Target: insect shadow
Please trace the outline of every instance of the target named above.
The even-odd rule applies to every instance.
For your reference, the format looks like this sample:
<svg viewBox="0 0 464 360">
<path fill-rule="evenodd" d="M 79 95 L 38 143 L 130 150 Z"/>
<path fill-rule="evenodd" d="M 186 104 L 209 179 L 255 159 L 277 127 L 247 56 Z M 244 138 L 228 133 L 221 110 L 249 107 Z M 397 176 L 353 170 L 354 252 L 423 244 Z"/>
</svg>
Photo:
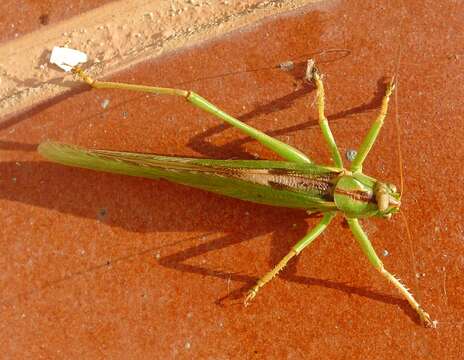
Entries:
<svg viewBox="0 0 464 360">
<path fill-rule="evenodd" d="M 179 271 L 220 278 L 226 281 L 232 281 L 244 284 L 229 292 L 224 296 L 216 299 L 215 304 L 221 307 L 232 305 L 243 306 L 243 299 L 250 287 L 255 284 L 258 278 L 238 273 L 233 273 L 218 269 L 189 264 L 186 262 L 192 259 L 213 251 L 218 251 L 245 241 L 249 241 L 254 235 L 264 235 L 259 231 L 254 234 L 248 233 L 245 237 L 239 233 L 233 232 L 210 241 L 200 244 L 161 258 L 158 261 L 160 265 Z M 420 324 L 415 312 L 406 301 L 398 297 L 375 291 L 366 287 L 354 286 L 342 282 L 305 276 L 297 275 L 297 269 L 300 258 L 298 257 L 291 262 L 278 276 L 285 281 L 302 284 L 309 287 L 315 286 L 338 290 L 351 295 L 356 295 L 389 304 L 398 306 L 415 324 Z M 269 261 L 269 267 L 274 266 L 300 238 L 304 236 L 308 230 L 308 226 L 304 219 L 309 217 L 300 211 L 291 210 L 289 214 L 284 215 L 285 219 L 280 218 L 279 226 L 270 230 L 271 238 L 271 253 Z M 263 229 L 263 233 L 268 233 L 270 229 Z M 310 217 L 318 217 L 317 213 Z M 340 225 L 335 223 L 334 227 Z"/>
<path fill-rule="evenodd" d="M 193 150 L 207 157 L 216 157 L 233 154 L 235 158 L 245 159 L 254 157 L 243 149 L 243 145 L 254 141 L 254 139 L 247 137 L 231 141 L 221 146 L 212 144 L 208 139 L 221 133 L 231 128 L 228 124 L 221 123 L 206 130 L 192 137 L 187 145 Z M 304 83 L 301 88 L 286 95 L 282 96 L 262 105 L 258 105 L 251 111 L 236 117 L 241 121 L 248 124 L 252 119 L 262 115 L 270 115 L 274 113 L 282 111 L 293 106 L 296 100 L 302 97 L 308 97 L 308 102 L 311 93 L 315 90 L 313 85 L 309 83 Z M 382 78 L 377 81 L 377 88 L 372 98 L 367 102 L 346 110 L 327 116 L 331 124 L 342 119 L 347 120 L 355 115 L 378 110 L 380 106 L 384 92 L 385 87 L 390 79 Z M 264 131 L 272 137 L 276 137 L 293 134 L 299 131 L 307 130 L 319 126 L 317 118 L 310 114 L 306 114 L 304 122 L 279 129 Z"/>
</svg>

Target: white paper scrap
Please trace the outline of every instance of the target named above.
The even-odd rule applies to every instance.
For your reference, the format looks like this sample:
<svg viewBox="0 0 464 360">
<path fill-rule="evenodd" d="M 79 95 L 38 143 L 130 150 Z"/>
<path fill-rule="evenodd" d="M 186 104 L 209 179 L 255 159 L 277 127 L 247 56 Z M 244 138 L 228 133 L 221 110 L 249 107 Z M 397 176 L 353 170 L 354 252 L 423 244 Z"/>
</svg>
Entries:
<svg viewBox="0 0 464 360">
<path fill-rule="evenodd" d="M 72 68 L 80 64 L 87 62 L 88 60 L 87 54 L 83 52 L 74 49 L 55 46 L 52 50 L 50 58 L 50 63 L 55 64 L 63 70 L 67 72 L 71 71 Z"/>
</svg>

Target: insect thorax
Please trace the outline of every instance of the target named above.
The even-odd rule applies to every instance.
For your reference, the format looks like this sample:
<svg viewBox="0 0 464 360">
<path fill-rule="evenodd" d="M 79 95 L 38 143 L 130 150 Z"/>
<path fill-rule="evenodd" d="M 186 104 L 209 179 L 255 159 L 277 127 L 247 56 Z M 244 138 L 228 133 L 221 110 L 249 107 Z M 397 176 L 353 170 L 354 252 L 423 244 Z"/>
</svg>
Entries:
<svg viewBox="0 0 464 360">
<path fill-rule="evenodd" d="M 356 218 L 374 216 L 378 216 L 389 217 L 392 213 L 397 212 L 400 204 L 399 197 L 394 186 L 380 182 L 376 182 L 371 185 L 360 181 L 351 175 L 343 175 L 337 182 L 334 192 L 334 201 L 338 209 L 348 217 Z"/>
</svg>

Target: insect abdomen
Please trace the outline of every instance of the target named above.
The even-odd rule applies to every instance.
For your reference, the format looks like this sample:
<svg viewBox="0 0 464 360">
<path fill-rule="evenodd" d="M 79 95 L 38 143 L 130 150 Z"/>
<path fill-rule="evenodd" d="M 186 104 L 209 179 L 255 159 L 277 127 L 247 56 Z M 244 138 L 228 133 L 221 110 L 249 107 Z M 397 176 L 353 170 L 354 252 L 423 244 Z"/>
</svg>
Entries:
<svg viewBox="0 0 464 360">
<path fill-rule="evenodd" d="M 185 158 L 160 156 L 152 154 L 135 153 L 103 150 L 91 150 L 64 144 L 47 142 L 41 144 L 38 149 L 41 154 L 51 160 L 66 165 L 108 172 L 155 179 L 159 178 L 235 198 L 262 204 L 292 208 L 298 208 L 321 212 L 336 210 L 333 200 L 333 179 L 339 175 L 338 171 L 331 168 L 312 164 L 304 165 L 287 162 L 262 160 L 220 160 Z"/>
</svg>

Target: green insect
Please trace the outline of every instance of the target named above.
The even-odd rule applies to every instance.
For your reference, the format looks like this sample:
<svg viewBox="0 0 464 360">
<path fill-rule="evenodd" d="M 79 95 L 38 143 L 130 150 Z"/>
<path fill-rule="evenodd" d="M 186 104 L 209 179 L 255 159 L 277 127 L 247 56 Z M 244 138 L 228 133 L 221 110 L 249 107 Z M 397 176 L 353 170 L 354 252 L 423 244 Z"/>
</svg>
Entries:
<svg viewBox="0 0 464 360">
<path fill-rule="evenodd" d="M 395 286 L 417 313 L 425 326 L 434 327 L 435 323 L 399 279 L 386 270 L 359 222 L 360 218 L 376 216 L 387 218 L 400 210 L 400 194 L 393 185 L 379 181 L 362 173 L 362 165 L 377 138 L 386 116 L 389 100 L 395 86 L 393 79 L 388 85 L 381 106 L 380 113 L 364 139 L 349 170 L 344 168 L 341 157 L 324 112 L 324 88 L 321 75 L 313 62 L 309 60 L 307 77 L 314 85 L 317 91 L 317 103 L 319 124 L 332 156 L 333 166 L 316 165 L 305 155 L 296 149 L 255 129 L 227 114 L 194 92 L 171 88 L 164 88 L 112 82 L 95 81 L 76 65 L 72 71 L 94 88 L 120 89 L 185 97 L 187 101 L 242 131 L 282 157 L 286 161 L 250 160 L 220 160 L 168 157 L 149 154 L 103 150 L 91 150 L 53 142 L 45 142 L 39 145 L 38 151 L 46 158 L 61 164 L 107 172 L 157 179 L 162 179 L 232 197 L 257 203 L 323 213 L 322 219 L 306 236 L 293 246 L 289 253 L 270 271 L 258 280 L 255 286 L 250 289 L 244 301 L 247 306 L 262 287 L 278 274 L 293 257 L 297 255 L 323 232 L 338 213 L 343 215 L 362 250 L 374 267 Z"/>
</svg>

